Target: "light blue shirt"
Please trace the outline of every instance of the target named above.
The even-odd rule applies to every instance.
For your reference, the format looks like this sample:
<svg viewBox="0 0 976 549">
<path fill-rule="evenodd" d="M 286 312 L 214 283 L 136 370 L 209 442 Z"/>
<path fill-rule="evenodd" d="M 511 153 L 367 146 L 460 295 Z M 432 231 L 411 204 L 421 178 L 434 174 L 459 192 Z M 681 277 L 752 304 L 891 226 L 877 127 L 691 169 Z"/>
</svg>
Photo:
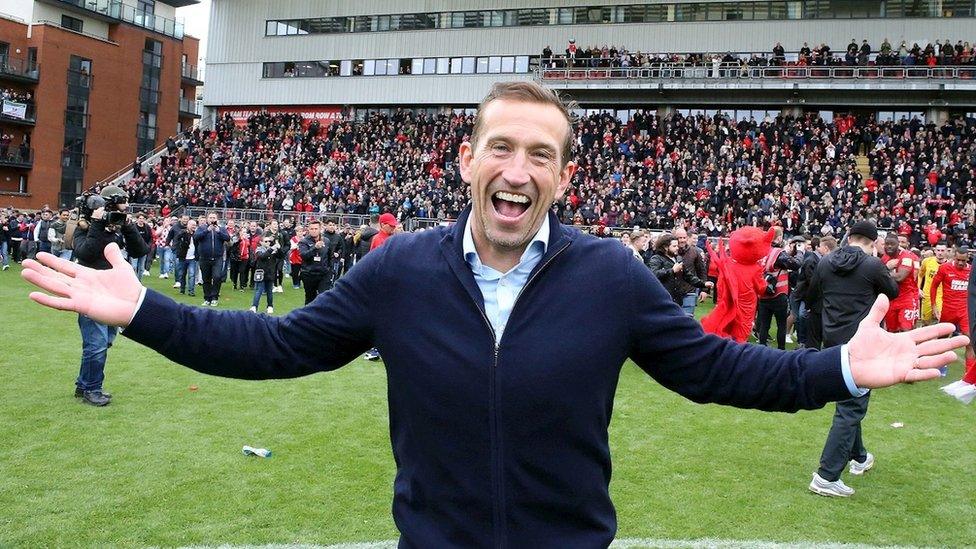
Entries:
<svg viewBox="0 0 976 549">
<path fill-rule="evenodd" d="M 465 260 L 471 269 L 484 301 L 485 313 L 495 333 L 496 345 L 500 342 L 517 297 L 528 281 L 530 274 L 546 253 L 550 234 L 550 228 L 548 216 L 521 256 L 519 263 L 506 273 L 501 273 L 482 263 L 475 247 L 471 225 L 470 215 L 464 229 L 462 248 Z M 843 378 L 852 396 L 863 396 L 869 390 L 857 388 L 850 370 L 850 360 L 847 345 L 841 346 L 841 365 Z"/>
<path fill-rule="evenodd" d="M 471 225 L 470 215 L 464 230 L 462 247 L 465 260 L 471 269 L 484 301 L 485 313 L 495 333 L 496 345 L 500 342 L 517 297 L 528 281 L 530 274 L 546 253 L 550 231 L 549 216 L 545 217 L 542 225 L 523 253 L 518 264 L 506 273 L 502 273 L 482 263 L 475 247 Z"/>
</svg>

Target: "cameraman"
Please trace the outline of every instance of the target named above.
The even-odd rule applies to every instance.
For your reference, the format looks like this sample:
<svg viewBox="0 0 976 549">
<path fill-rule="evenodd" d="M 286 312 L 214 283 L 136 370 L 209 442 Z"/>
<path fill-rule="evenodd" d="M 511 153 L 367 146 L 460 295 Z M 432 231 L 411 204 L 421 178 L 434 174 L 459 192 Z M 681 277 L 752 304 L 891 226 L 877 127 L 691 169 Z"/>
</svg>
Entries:
<svg viewBox="0 0 976 549">
<path fill-rule="evenodd" d="M 99 270 L 108 270 L 113 266 L 105 259 L 104 248 L 114 241 L 132 258 L 144 257 L 148 252 L 148 246 L 134 225 L 125 213 L 128 207 L 128 195 L 120 187 L 108 186 L 103 189 L 100 194 L 86 198 L 87 222 L 80 222 L 74 233 L 73 239 L 74 253 L 80 265 Z M 75 396 L 82 398 L 85 403 L 96 406 L 105 406 L 111 402 L 111 395 L 102 391 L 107 352 L 118 332 L 118 328 L 100 323 L 80 314 L 78 321 L 81 333 L 83 348 L 80 371 L 76 384 Z"/>
<path fill-rule="evenodd" d="M 219 226 L 217 213 L 211 212 L 207 215 L 206 224 L 197 228 L 193 236 L 196 254 L 203 280 L 203 288 L 205 300 L 203 305 L 217 307 L 224 266 L 224 253 L 225 243 L 229 241 L 230 237 L 226 229 Z"/>
<path fill-rule="evenodd" d="M 320 294 L 330 289 L 332 280 L 333 272 L 332 264 L 333 254 L 337 252 L 328 238 L 323 238 L 320 221 L 312 220 L 308 223 L 307 236 L 298 243 L 298 249 L 302 264 L 302 270 L 301 277 L 305 292 L 305 304 L 309 304 Z"/>
</svg>

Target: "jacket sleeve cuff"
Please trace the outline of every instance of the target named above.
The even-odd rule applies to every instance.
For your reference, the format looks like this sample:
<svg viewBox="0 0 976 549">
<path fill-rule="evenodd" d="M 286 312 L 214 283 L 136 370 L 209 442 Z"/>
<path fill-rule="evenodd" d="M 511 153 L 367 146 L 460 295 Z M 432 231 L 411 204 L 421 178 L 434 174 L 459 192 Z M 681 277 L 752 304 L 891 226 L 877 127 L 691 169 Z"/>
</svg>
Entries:
<svg viewBox="0 0 976 549">
<path fill-rule="evenodd" d="M 850 358 L 848 345 L 844 343 L 840 348 L 842 374 L 846 385 L 849 391 L 853 397 L 861 397 L 868 393 L 871 389 L 864 389 L 857 387 L 856 383 L 854 382 L 850 367 Z"/>
<path fill-rule="evenodd" d="M 123 331 L 124 335 L 130 339 L 154 349 L 160 350 L 173 332 L 178 318 L 180 305 L 171 299 L 155 291 L 143 287 L 135 313 L 129 324 Z"/>
</svg>

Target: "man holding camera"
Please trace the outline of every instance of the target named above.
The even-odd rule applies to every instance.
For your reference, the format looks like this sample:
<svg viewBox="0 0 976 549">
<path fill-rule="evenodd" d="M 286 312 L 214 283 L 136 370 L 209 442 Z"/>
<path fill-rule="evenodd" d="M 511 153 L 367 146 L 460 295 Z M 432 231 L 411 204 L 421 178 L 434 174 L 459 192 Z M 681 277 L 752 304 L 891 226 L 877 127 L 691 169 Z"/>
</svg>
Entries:
<svg viewBox="0 0 976 549">
<path fill-rule="evenodd" d="M 204 306 L 217 306 L 223 274 L 224 248 L 226 242 L 231 240 L 227 230 L 219 226 L 217 213 L 210 212 L 207 217 L 206 224 L 197 228 L 193 236 L 196 254 L 199 263 L 199 267 L 203 280 Z"/>
<path fill-rule="evenodd" d="M 299 242 L 299 252 L 302 262 L 302 282 L 305 292 L 305 304 L 311 303 L 319 294 L 329 290 L 332 282 L 334 254 L 338 252 L 332 241 L 322 236 L 321 227 L 321 221 L 313 220 L 308 223 L 307 236 Z"/>
<path fill-rule="evenodd" d="M 785 351 L 787 328 L 786 323 L 789 310 L 788 302 L 789 284 L 789 272 L 797 269 L 800 265 L 797 259 L 784 252 L 783 245 L 783 231 L 781 227 L 775 227 L 775 236 L 770 252 L 762 261 L 763 269 L 763 275 L 767 283 L 767 292 L 759 298 L 758 313 L 758 339 L 760 345 L 766 345 L 769 338 L 772 320 L 775 316 L 777 328 L 777 347 Z"/>
<path fill-rule="evenodd" d="M 74 233 L 74 253 L 80 265 L 98 270 L 106 270 L 119 266 L 111 264 L 105 257 L 104 248 L 114 242 L 124 249 L 131 258 L 139 258 L 148 254 L 148 246 L 126 213 L 128 206 L 128 195 L 120 187 L 108 186 L 98 195 L 86 197 L 81 209 L 84 220 L 80 222 Z M 80 313 L 78 319 L 83 347 L 80 370 L 76 383 L 75 396 L 83 399 L 85 403 L 95 406 L 105 406 L 111 402 L 111 395 L 102 391 L 107 352 L 118 332 L 118 328 L 101 323 Z"/>
</svg>

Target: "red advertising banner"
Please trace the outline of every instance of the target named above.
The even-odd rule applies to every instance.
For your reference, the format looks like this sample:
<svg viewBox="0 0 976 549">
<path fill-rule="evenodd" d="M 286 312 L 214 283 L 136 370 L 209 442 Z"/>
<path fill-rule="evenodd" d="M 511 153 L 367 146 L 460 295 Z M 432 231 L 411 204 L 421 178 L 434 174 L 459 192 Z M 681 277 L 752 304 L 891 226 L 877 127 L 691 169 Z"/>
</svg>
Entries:
<svg viewBox="0 0 976 549">
<path fill-rule="evenodd" d="M 313 120 L 319 121 L 320 126 L 327 126 L 336 121 L 344 120 L 342 106 L 268 106 L 262 107 L 240 106 L 218 108 L 218 115 L 222 117 L 229 113 L 237 126 L 245 126 L 249 116 L 261 113 L 275 114 L 280 113 L 291 113 L 300 114 L 304 120 L 303 126 L 307 127 Z"/>
</svg>

